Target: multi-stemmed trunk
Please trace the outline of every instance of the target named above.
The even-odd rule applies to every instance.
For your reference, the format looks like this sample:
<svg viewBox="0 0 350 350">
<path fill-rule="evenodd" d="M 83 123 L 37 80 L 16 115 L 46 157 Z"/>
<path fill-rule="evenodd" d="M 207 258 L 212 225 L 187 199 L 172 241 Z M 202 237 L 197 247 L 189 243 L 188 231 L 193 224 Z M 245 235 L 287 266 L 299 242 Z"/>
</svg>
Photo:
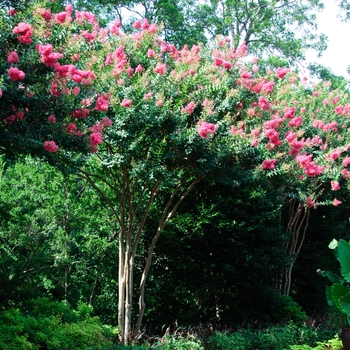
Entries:
<svg viewBox="0 0 350 350">
<path fill-rule="evenodd" d="M 118 223 L 119 256 L 118 279 L 118 324 L 121 342 L 126 343 L 134 337 L 140 334 L 142 320 L 145 310 L 145 287 L 152 260 L 153 252 L 158 239 L 167 224 L 174 216 L 179 206 L 194 186 L 203 176 L 194 177 L 184 174 L 172 188 L 166 187 L 169 196 L 165 201 L 158 223 L 158 227 L 148 248 L 139 286 L 138 307 L 138 316 L 134 328 L 132 320 L 132 308 L 134 284 L 134 265 L 139 245 L 151 207 L 160 189 L 161 181 L 152 182 L 141 182 L 140 178 L 132 177 L 122 163 L 119 168 L 104 168 L 105 176 L 82 170 L 80 176 L 87 180 L 110 208 Z M 103 187 L 107 184 L 108 190 Z"/>
<path fill-rule="evenodd" d="M 292 279 L 292 272 L 294 264 L 304 242 L 306 233 L 306 230 L 308 226 L 310 213 L 310 208 L 306 205 L 295 200 L 291 200 L 287 205 L 288 213 L 288 219 L 287 226 L 285 231 L 289 239 L 285 244 L 285 251 L 288 262 L 286 267 L 283 272 L 282 279 L 281 277 L 280 292 L 284 295 L 289 295 L 291 287 Z"/>
</svg>

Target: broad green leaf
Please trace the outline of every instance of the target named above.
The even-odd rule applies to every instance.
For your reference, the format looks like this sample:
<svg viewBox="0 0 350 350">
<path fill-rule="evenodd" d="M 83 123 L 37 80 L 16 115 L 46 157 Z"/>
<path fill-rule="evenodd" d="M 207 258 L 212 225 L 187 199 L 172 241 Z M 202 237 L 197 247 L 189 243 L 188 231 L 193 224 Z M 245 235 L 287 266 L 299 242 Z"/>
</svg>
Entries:
<svg viewBox="0 0 350 350">
<path fill-rule="evenodd" d="M 339 302 L 343 312 L 344 312 L 348 315 L 350 315 L 350 291 L 348 288 L 348 293 L 343 297 L 339 300 Z"/>
<path fill-rule="evenodd" d="M 337 283 L 336 283 L 332 285 L 330 289 L 332 299 L 337 308 L 342 311 L 345 312 L 342 305 L 341 306 L 340 300 L 344 298 L 345 296 L 349 294 L 350 290 L 341 284 Z"/>
<path fill-rule="evenodd" d="M 338 246 L 337 251 L 338 249 L 338 254 L 337 258 L 340 262 L 340 266 L 341 274 L 347 282 L 350 282 L 350 244 L 344 240 L 339 240 Z"/>
</svg>

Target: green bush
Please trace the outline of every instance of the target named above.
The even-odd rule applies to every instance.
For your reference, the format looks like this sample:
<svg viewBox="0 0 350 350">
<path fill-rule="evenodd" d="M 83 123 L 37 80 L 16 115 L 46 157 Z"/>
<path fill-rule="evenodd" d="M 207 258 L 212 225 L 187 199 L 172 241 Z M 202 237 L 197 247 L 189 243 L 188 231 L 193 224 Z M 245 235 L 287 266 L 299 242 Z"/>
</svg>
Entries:
<svg viewBox="0 0 350 350">
<path fill-rule="evenodd" d="M 85 350 L 94 346 L 98 349 L 102 346 L 108 346 L 112 344 L 111 339 L 116 335 L 112 328 L 103 326 L 98 317 L 91 317 L 86 314 L 86 306 L 80 306 L 81 309 L 74 312 L 69 306 L 63 303 L 51 301 L 45 298 L 41 298 L 31 302 L 31 307 L 23 311 L 14 308 L 0 313 L 0 348 L 4 350 L 41 349 L 56 350 Z"/>
<path fill-rule="evenodd" d="M 284 325 L 275 326 L 264 329 L 253 329 L 251 328 L 238 330 L 232 333 L 226 332 L 214 334 L 207 339 L 206 346 L 207 350 L 279 350 L 289 349 L 290 346 L 298 344 L 308 346 L 313 346 L 317 344 L 318 337 L 318 333 L 316 328 L 304 324 L 298 325 L 292 322 Z"/>
<path fill-rule="evenodd" d="M 190 337 L 185 338 L 181 336 L 169 336 L 164 338 L 158 342 L 152 347 L 156 349 L 167 350 L 204 350 L 204 348 L 199 340 L 193 336 L 188 336 Z"/>
<path fill-rule="evenodd" d="M 289 350 L 326 350 L 324 349 L 333 350 L 339 350 L 343 348 L 341 340 L 340 340 L 338 335 L 336 335 L 333 339 L 323 342 L 317 342 L 317 343 L 316 347 L 312 347 L 308 345 L 292 345 Z"/>
</svg>

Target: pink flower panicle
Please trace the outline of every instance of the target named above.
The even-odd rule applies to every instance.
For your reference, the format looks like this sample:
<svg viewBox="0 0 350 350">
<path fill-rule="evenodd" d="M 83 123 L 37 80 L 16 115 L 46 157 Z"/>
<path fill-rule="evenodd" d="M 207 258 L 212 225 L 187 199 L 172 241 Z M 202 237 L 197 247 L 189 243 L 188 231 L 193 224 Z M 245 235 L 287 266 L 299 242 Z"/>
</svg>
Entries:
<svg viewBox="0 0 350 350">
<path fill-rule="evenodd" d="M 342 202 L 336 198 L 333 200 L 333 205 L 335 206 L 339 206 Z"/>
<path fill-rule="evenodd" d="M 186 112 L 190 115 L 192 114 L 196 105 L 194 101 L 191 101 L 187 106 L 181 109 L 181 112 L 186 113 Z"/>
<path fill-rule="evenodd" d="M 58 151 L 58 147 L 54 141 L 45 141 L 43 145 L 44 149 L 47 151 L 51 153 L 54 153 Z"/>
<path fill-rule="evenodd" d="M 306 205 L 310 208 L 315 207 L 315 202 L 310 198 L 312 197 L 307 197 L 306 200 Z"/>
<path fill-rule="evenodd" d="M 24 79 L 25 77 L 25 73 L 17 68 L 18 67 L 12 67 L 8 70 L 8 74 L 11 80 L 14 81 L 20 81 Z"/>
<path fill-rule="evenodd" d="M 13 52 L 9 52 L 7 59 L 7 62 L 10 64 L 14 64 L 19 62 L 19 57 L 16 51 L 11 51 Z"/>
<path fill-rule="evenodd" d="M 131 106 L 132 102 L 132 100 L 124 98 L 121 104 L 123 107 L 128 108 Z"/>
<path fill-rule="evenodd" d="M 18 34 L 18 40 L 22 43 L 27 45 L 32 43 L 32 38 L 31 40 L 32 32 L 32 27 L 25 23 L 21 22 L 13 29 L 13 33 L 16 34 Z"/>
<path fill-rule="evenodd" d="M 290 69 L 286 68 L 282 68 L 280 67 L 276 69 L 276 76 L 280 79 L 284 78 L 286 74 L 290 72 Z"/>
<path fill-rule="evenodd" d="M 214 124 L 202 121 L 198 124 L 197 128 L 199 136 L 203 138 L 208 138 L 209 135 L 213 135 L 214 133 L 218 128 L 218 126 Z"/>
<path fill-rule="evenodd" d="M 276 159 L 265 159 L 262 165 L 262 170 L 270 170 L 275 169 L 275 167 Z"/>
<path fill-rule="evenodd" d="M 334 191 L 336 191 L 340 190 L 340 186 L 339 182 L 335 181 L 331 181 L 331 189 Z"/>
<path fill-rule="evenodd" d="M 100 111 L 104 111 L 104 112 L 108 111 L 109 105 L 109 103 L 110 93 L 104 93 L 106 94 L 100 95 L 98 97 L 96 103 L 95 109 Z"/>
</svg>

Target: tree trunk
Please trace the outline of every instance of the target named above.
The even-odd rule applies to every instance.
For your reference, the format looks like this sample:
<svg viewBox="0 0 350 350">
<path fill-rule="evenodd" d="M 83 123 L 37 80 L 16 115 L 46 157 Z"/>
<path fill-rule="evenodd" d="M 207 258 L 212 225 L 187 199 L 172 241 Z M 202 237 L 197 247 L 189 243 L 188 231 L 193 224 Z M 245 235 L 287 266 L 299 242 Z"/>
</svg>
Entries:
<svg viewBox="0 0 350 350">
<path fill-rule="evenodd" d="M 285 245 L 285 249 L 288 260 L 288 264 L 283 274 L 282 279 L 281 293 L 285 295 L 289 295 L 291 287 L 292 279 L 292 270 L 297 257 L 300 252 L 302 246 L 305 239 L 306 230 L 308 226 L 310 213 L 310 208 L 304 204 L 300 203 L 293 199 L 288 205 L 289 213 L 289 217 L 288 224 L 286 230 L 287 235 L 289 235 L 289 241 Z"/>
</svg>

